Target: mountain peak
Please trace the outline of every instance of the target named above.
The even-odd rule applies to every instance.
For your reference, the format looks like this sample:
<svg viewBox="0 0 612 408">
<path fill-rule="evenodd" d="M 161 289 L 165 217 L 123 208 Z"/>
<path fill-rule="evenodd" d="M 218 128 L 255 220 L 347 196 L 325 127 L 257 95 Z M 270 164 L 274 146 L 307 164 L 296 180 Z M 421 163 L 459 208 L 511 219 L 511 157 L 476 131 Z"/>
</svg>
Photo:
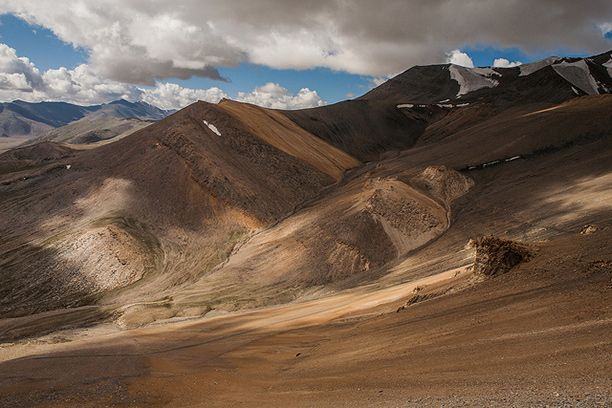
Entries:
<svg viewBox="0 0 612 408">
<path fill-rule="evenodd" d="M 108 103 L 108 105 L 119 105 L 132 106 L 138 103 L 139 102 L 131 102 L 123 98 L 117 100 L 115 100 Z"/>
</svg>

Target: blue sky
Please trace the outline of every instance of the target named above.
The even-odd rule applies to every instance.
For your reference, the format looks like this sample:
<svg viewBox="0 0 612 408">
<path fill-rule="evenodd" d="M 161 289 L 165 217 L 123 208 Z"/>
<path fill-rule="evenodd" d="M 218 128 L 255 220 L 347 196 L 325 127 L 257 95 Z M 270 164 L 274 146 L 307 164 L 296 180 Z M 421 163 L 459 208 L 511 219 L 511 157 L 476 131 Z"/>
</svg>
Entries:
<svg viewBox="0 0 612 408">
<path fill-rule="evenodd" d="M 77 65 L 86 62 L 87 56 L 86 50 L 75 48 L 71 45 L 65 43 L 60 40 L 49 30 L 40 26 L 33 26 L 22 20 L 10 14 L 0 15 L 0 42 L 4 43 L 17 50 L 19 56 L 25 56 L 29 58 L 36 64 L 39 69 L 43 70 L 62 67 L 73 68 Z"/>
<path fill-rule="evenodd" d="M 229 97 L 234 97 L 240 92 L 248 92 L 269 82 L 274 82 L 294 93 L 305 87 L 316 91 L 325 102 L 331 103 L 363 94 L 373 87 L 373 76 L 352 74 L 327 68 L 293 69 L 276 69 L 261 65 L 243 62 L 233 67 L 218 67 L 222 77 L 227 78 L 227 82 L 196 76 L 183 80 L 171 77 L 164 78 L 163 82 L 174 83 L 186 88 L 204 89 L 214 87 L 221 88 Z M 42 72 L 61 67 L 72 69 L 79 65 L 88 63 L 90 51 L 86 48 L 76 47 L 62 41 L 50 30 L 41 26 L 30 24 L 11 14 L 2 14 L 0 18 L 0 42 L 16 50 L 17 56 L 26 57 Z M 485 44 L 465 44 L 457 48 L 470 55 L 476 66 L 490 66 L 495 58 L 504 58 L 510 61 L 520 61 L 525 63 L 541 59 L 553 54 L 583 56 L 589 53 L 571 52 L 561 46 L 537 53 L 527 54 L 517 48 L 499 48 Z M 406 62 L 405 69 L 410 67 Z"/>
<path fill-rule="evenodd" d="M 167 80 L 185 87 L 196 88 L 208 88 L 214 86 L 220 87 L 229 94 L 235 96 L 239 91 L 247 92 L 268 82 L 278 83 L 291 91 L 296 92 L 305 87 L 317 90 L 323 99 L 333 102 L 344 99 L 350 94 L 359 95 L 367 91 L 371 86 L 371 77 L 356 75 L 319 68 L 304 70 L 278 70 L 255 64 L 244 63 L 234 67 L 218 69 L 223 77 L 228 79 L 228 82 L 213 80 L 206 78 L 196 77 L 186 80 L 171 78 Z M 80 64 L 87 62 L 88 54 L 86 49 L 76 48 L 59 40 L 52 31 L 40 26 L 34 26 L 10 14 L 0 15 L 0 41 L 17 50 L 19 56 L 26 56 L 41 70 L 63 67 L 71 69 Z"/>
</svg>

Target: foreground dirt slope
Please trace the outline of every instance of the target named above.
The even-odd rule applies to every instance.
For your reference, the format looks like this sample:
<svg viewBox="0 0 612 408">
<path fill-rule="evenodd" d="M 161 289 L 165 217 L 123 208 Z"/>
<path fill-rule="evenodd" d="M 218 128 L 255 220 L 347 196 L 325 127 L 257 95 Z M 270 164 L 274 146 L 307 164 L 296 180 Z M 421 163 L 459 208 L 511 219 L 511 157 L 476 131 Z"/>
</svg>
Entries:
<svg viewBox="0 0 612 408">
<path fill-rule="evenodd" d="M 607 244 L 612 238 L 610 224 L 600 224 L 598 232 L 586 236 L 577 231 L 541 244 L 535 258 L 504 275 L 487 280 L 462 291 L 412 305 L 400 312 L 395 311 L 421 281 L 406 286 L 394 296 L 385 290 L 364 295 L 364 290 L 341 296 L 209 319 L 203 322 L 161 326 L 61 344 L 28 345 L 37 354 L 0 363 L 0 395 L 5 406 L 128 406 L 325 406 L 454 405 L 521 406 L 610 404 L 610 382 L 606 356 L 612 351 L 612 344 L 605 340 L 612 326 L 609 284 L 611 269 Z M 0 355 L 10 358 L 9 349 Z"/>
</svg>

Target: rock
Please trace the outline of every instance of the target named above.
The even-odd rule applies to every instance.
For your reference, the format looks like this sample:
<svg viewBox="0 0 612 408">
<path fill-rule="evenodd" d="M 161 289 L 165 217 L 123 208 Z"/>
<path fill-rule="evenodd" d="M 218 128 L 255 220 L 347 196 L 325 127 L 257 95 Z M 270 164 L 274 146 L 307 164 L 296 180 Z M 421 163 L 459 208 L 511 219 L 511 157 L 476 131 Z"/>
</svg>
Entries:
<svg viewBox="0 0 612 408">
<path fill-rule="evenodd" d="M 595 233 L 598 229 L 599 228 L 595 225 L 591 224 L 586 224 L 582 229 L 580 233 L 582 235 L 589 235 Z"/>
<path fill-rule="evenodd" d="M 476 274 L 488 276 L 493 276 L 506 273 L 520 263 L 530 259 L 533 255 L 531 250 L 526 246 L 514 241 L 501 239 L 491 236 L 477 238 L 469 241 L 468 246 L 475 249 L 474 264 L 473 269 Z"/>
</svg>

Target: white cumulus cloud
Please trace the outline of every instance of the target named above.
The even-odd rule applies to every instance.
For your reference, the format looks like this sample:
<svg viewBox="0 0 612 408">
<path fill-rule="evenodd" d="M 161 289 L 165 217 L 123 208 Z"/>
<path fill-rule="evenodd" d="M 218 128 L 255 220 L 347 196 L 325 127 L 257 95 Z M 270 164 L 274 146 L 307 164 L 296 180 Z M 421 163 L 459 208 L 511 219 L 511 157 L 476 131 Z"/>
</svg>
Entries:
<svg viewBox="0 0 612 408">
<path fill-rule="evenodd" d="M 606 36 L 607 34 L 612 33 L 612 22 L 605 22 L 598 25 L 602 33 L 602 35 Z"/>
<path fill-rule="evenodd" d="M 236 99 L 242 102 L 250 103 L 269 108 L 280 109 L 299 109 L 323 106 L 326 102 L 320 97 L 316 91 L 305 88 L 300 89 L 298 93 L 293 94 L 287 89 L 275 83 L 270 82 L 247 93 L 243 92 L 239 92 Z"/>
<path fill-rule="evenodd" d="M 17 90 L 30 92 L 42 85 L 42 80 L 40 72 L 28 58 L 24 57 L 17 57 L 16 50 L 0 42 L 0 71 L 1 75 L 0 84 L 0 89 L 7 90 Z"/>
<path fill-rule="evenodd" d="M 493 67 L 508 68 L 516 67 L 523 64 L 521 61 L 514 61 L 512 62 L 507 59 L 503 58 L 496 58 L 493 63 Z"/>
<path fill-rule="evenodd" d="M 131 84 L 103 78 L 87 64 L 82 64 L 72 69 L 62 67 L 41 72 L 27 57 L 19 57 L 14 49 L 0 42 L 0 100 L 9 101 L 20 99 L 32 102 L 55 100 L 85 105 L 104 103 L 119 99 L 141 100 L 164 109 L 179 109 L 199 100 L 215 103 L 230 96 L 218 86 L 205 89 L 187 88 L 174 83 L 158 82 L 152 87 L 141 87 Z M 278 84 L 268 83 L 249 92 L 239 92 L 236 99 L 266 107 L 284 109 L 295 109 L 319 106 L 325 104 L 316 91 L 305 88 L 294 94 Z"/>
<path fill-rule="evenodd" d="M 155 88 L 144 90 L 141 98 L 143 101 L 163 109 L 179 109 L 196 101 L 201 100 L 213 103 L 217 103 L 224 98 L 228 98 L 228 96 L 224 91 L 217 87 L 205 89 L 200 89 L 186 88 L 173 83 L 158 83 Z"/>
<path fill-rule="evenodd" d="M 185 0 L 163 1 L 123 0 L 0 0 L 0 13 L 7 12 L 50 29 L 63 41 L 87 49 L 89 57 L 87 63 L 97 75 L 116 81 L 152 86 L 161 79 L 200 76 L 221 79 L 217 69 L 246 62 L 277 68 L 306 69 L 320 67 L 372 76 L 381 76 L 404 70 L 410 66 L 444 62 L 447 51 L 457 49 L 466 44 L 492 44 L 500 48 L 518 48 L 529 53 L 562 47 L 567 50 L 594 54 L 610 48 L 610 42 L 601 35 L 609 31 L 612 12 L 612 3 L 608 0 L 589 0 L 588 5 L 574 0 L 491 0 L 484 2 L 477 0 L 454 1 L 440 0 L 386 0 L 383 5 L 370 1 L 320 0 L 300 1 L 278 0 Z"/>
<path fill-rule="evenodd" d="M 474 66 L 473 60 L 471 58 L 468 54 L 458 49 L 456 49 L 451 51 L 451 52 L 447 54 L 447 63 L 449 63 L 466 67 L 473 68 Z"/>
</svg>

